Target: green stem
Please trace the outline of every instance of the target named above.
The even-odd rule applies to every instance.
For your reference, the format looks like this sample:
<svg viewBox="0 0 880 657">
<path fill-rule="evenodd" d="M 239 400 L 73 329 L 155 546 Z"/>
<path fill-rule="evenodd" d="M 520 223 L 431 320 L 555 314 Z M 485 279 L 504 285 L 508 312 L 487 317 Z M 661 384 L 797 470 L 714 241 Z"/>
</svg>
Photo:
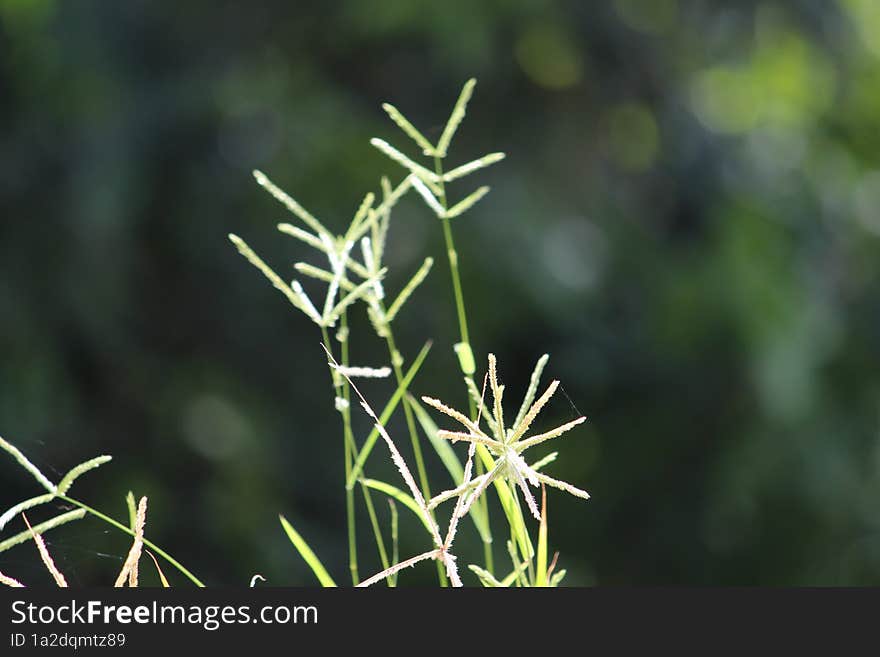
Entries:
<svg viewBox="0 0 880 657">
<path fill-rule="evenodd" d="M 345 407 L 341 411 L 343 426 L 343 438 L 345 481 L 348 481 L 352 466 L 352 460 L 351 453 L 354 448 L 354 439 L 351 429 L 349 401 L 350 391 L 347 385 L 339 382 L 335 372 L 331 372 L 332 382 L 336 396 L 346 401 Z M 357 561 L 356 522 L 354 504 L 354 489 L 345 487 L 345 496 L 349 555 L 349 566 L 353 586 L 360 582 L 358 571 Z M 343 366 L 348 366 L 348 348 L 347 335 L 341 346 L 341 359 Z M 332 344 L 326 327 L 322 326 L 321 330 L 325 346 L 332 353 Z M 341 317 L 341 329 L 343 333 L 347 332 L 347 313 L 343 313 Z"/>
<path fill-rule="evenodd" d="M 441 220 L 446 250 L 452 281 L 461 342 L 470 350 L 469 333 L 464 299 L 458 264 L 458 258 L 450 222 L 444 215 Z M 491 532 L 491 527 L 488 521 L 489 516 L 487 499 L 482 495 L 476 502 L 479 511 L 485 519 L 489 534 L 483 544 L 486 571 L 493 573 L 493 562 Z M 448 209 L 448 203 L 444 183 L 442 179 L 443 173 L 442 159 L 438 156 L 434 156 L 435 172 L 440 179 L 439 186 L 439 202 L 444 210 Z M 473 421 L 477 416 L 477 409 L 474 400 L 468 394 L 469 416 Z M 477 476 L 483 474 L 482 464 L 478 459 L 477 464 Z M 472 374 L 464 371 L 465 375 L 473 380 Z"/>
<path fill-rule="evenodd" d="M 431 494 L 428 482 L 427 474 L 421 449 L 412 409 L 407 397 L 404 397 L 403 404 L 407 427 L 410 437 L 423 496 L 427 500 L 431 500 Z M 397 349 L 392 329 L 389 325 L 385 336 L 393 369 L 399 390 L 404 386 L 404 375 L 402 369 L 402 357 Z M 437 563 L 438 577 L 442 587 L 446 587 L 448 582 L 444 567 L 438 560 Z"/>
<path fill-rule="evenodd" d="M 368 488 L 363 483 L 361 487 L 363 492 L 365 502 L 372 527 L 380 558 L 383 570 L 389 569 L 389 563 L 387 553 L 375 510 Z M 386 582 L 389 587 L 395 586 L 390 578 L 386 578 Z"/>
<path fill-rule="evenodd" d="M 78 507 L 129 535 L 134 537 L 135 533 L 128 527 L 118 522 L 112 518 L 83 503 L 78 500 L 60 494 L 57 498 Z M 154 552 L 159 555 L 196 585 L 202 589 L 205 585 L 199 579 L 175 559 L 166 552 L 144 537 L 142 542 Z"/>
</svg>

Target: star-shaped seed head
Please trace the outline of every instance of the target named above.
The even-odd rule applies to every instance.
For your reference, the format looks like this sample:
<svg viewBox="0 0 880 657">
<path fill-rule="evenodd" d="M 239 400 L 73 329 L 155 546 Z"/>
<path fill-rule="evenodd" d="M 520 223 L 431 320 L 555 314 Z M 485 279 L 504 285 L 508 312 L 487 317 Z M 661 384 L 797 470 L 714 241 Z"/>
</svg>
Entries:
<svg viewBox="0 0 880 657">
<path fill-rule="evenodd" d="M 496 357 L 491 353 L 488 357 L 488 381 L 492 395 L 492 408 L 488 409 L 472 381 L 468 380 L 469 391 L 481 410 L 477 420 L 473 421 L 464 414 L 433 398 L 421 397 L 424 402 L 460 423 L 466 431 L 439 430 L 438 437 L 453 442 L 464 441 L 485 447 L 494 459 L 494 465 L 484 474 L 464 483 L 455 489 L 441 493 L 430 501 L 429 508 L 433 508 L 442 502 L 470 491 L 462 509 L 464 513 L 497 477 L 501 477 L 520 489 L 533 516 L 540 519 L 537 501 L 528 486 L 538 487 L 542 483 L 585 499 L 590 498 L 588 493 L 566 482 L 555 479 L 538 470 L 553 458 L 545 459 L 529 465 L 522 455 L 529 448 L 560 436 L 586 420 L 583 416 L 543 433 L 528 434 L 538 415 L 559 387 L 559 381 L 554 380 L 539 398 L 535 400 L 541 374 L 549 358 L 546 354 L 540 358 L 532 375 L 526 396 L 512 425 L 506 426 L 502 404 L 504 388 L 498 381 Z M 479 423 L 484 416 L 490 431 L 485 433 Z"/>
</svg>

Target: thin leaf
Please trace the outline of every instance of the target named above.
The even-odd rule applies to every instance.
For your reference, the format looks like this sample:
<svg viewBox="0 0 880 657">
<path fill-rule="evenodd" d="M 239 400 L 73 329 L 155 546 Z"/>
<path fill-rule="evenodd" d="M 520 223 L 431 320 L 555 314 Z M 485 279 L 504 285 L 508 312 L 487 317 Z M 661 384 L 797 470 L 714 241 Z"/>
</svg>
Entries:
<svg viewBox="0 0 880 657">
<path fill-rule="evenodd" d="M 386 549 L 379 525 L 375 510 L 369 490 L 368 486 L 362 485 L 362 490 L 365 503 L 373 531 L 375 543 L 376 543 L 383 569 L 387 569 L 390 565 L 388 559 Z M 390 580 L 388 582 L 389 587 L 393 586 Z"/>
<path fill-rule="evenodd" d="M 62 478 L 57 487 L 57 493 L 64 496 L 69 490 L 72 485 L 77 478 L 89 470 L 95 469 L 112 460 L 112 456 L 106 455 L 102 455 L 79 464 L 73 468 Z"/>
<path fill-rule="evenodd" d="M 453 482 L 457 484 L 463 480 L 463 467 L 450 444 L 437 436 L 439 429 L 425 409 L 412 395 L 407 395 L 410 406 L 415 413 L 417 420 L 421 426 L 423 431 L 437 454 L 449 473 Z"/>
<path fill-rule="evenodd" d="M 393 499 L 388 499 L 391 517 L 392 560 L 393 564 L 399 562 L 399 521 L 397 508 Z M 397 583 L 397 574 L 387 578 L 392 587 L 396 587 Z"/>
<path fill-rule="evenodd" d="M 565 576 L 567 572 L 565 569 L 562 569 L 553 574 L 550 580 L 550 587 L 557 587 Z"/>
<path fill-rule="evenodd" d="M 495 578 L 490 572 L 476 565 L 471 564 L 467 567 L 477 575 L 482 585 L 487 588 L 503 587 L 502 583 Z"/>
<path fill-rule="evenodd" d="M 399 488 L 382 481 L 373 479 L 362 479 L 361 482 L 366 487 L 382 492 L 402 504 L 413 512 L 418 518 L 427 531 L 431 536 L 431 528 L 413 497 Z"/>
<path fill-rule="evenodd" d="M 542 504 L 541 509 L 538 542 L 536 558 L 536 572 L 535 587 L 544 587 L 548 586 L 547 569 L 548 539 L 547 518 L 547 501 L 546 488 L 542 487 Z"/>
<path fill-rule="evenodd" d="M 305 541 L 296 531 L 283 515 L 279 515 L 280 521 L 288 537 L 296 549 L 315 575 L 323 587 L 337 587 L 334 581 L 329 575 L 323 565 Z"/>
<path fill-rule="evenodd" d="M 170 584 L 159 565 L 159 564 L 155 556 L 149 550 L 145 550 L 152 560 L 154 564 L 160 579 L 163 588 L 170 588 Z"/>
<path fill-rule="evenodd" d="M 464 85 L 442 134 L 437 144 L 435 151 L 436 155 L 440 157 L 446 157 L 448 148 L 455 133 L 465 116 L 467 105 L 472 95 L 474 87 L 477 79 L 471 78 Z"/>
</svg>

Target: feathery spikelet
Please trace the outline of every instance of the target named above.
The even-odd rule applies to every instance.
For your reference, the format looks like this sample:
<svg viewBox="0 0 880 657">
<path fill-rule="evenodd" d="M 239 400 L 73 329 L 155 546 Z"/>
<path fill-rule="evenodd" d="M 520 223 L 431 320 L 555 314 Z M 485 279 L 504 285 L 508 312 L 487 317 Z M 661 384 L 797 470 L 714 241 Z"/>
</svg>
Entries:
<svg viewBox="0 0 880 657">
<path fill-rule="evenodd" d="M 429 257 L 424 260 L 423 264 L 397 296 L 388 309 L 385 316 L 386 322 L 391 323 L 397 315 L 399 311 L 415 290 L 425 280 L 433 265 L 433 259 Z"/>
<path fill-rule="evenodd" d="M 41 559 L 49 572 L 52 576 L 57 586 L 63 588 L 67 588 L 68 584 L 64 576 L 58 569 L 49 553 L 42 536 L 34 531 L 29 522 L 25 514 L 21 514 L 27 526 L 32 538 L 38 549 Z"/>
<path fill-rule="evenodd" d="M 90 470 L 97 468 L 113 459 L 108 455 L 102 455 L 79 464 L 70 470 L 62 479 L 57 486 L 57 495 L 65 495 L 77 478 Z"/>
<path fill-rule="evenodd" d="M 25 586 L 17 580 L 0 572 L 0 584 L 2 584 L 12 588 L 22 588 Z"/>
<path fill-rule="evenodd" d="M 33 507 L 53 501 L 56 497 L 56 495 L 49 493 L 25 500 L 11 507 L 0 516 L 0 532 L 7 525 L 9 521 L 20 513 Z"/>
<path fill-rule="evenodd" d="M 352 367 L 340 366 L 336 369 L 339 373 L 348 378 L 387 378 L 391 373 L 391 369 L 387 366 L 379 368 L 363 367 Z"/>
<path fill-rule="evenodd" d="M 140 500 L 138 505 L 134 530 L 134 537 L 133 542 L 127 557 L 115 582 L 114 587 L 123 587 L 127 579 L 130 587 L 136 587 L 138 578 L 138 563 L 142 552 L 144 529 L 146 519 L 147 499 L 144 495 Z"/>
<path fill-rule="evenodd" d="M 446 157 L 448 148 L 454 135 L 465 116 L 467 105 L 472 95 L 477 79 L 471 78 L 464 85 L 442 134 L 437 144 L 435 151 L 436 155 L 442 158 Z"/>
<path fill-rule="evenodd" d="M 419 178 L 413 178 L 413 186 L 426 203 L 437 216 L 438 217 L 444 217 L 446 212 L 432 192 Z"/>
<path fill-rule="evenodd" d="M 427 156 L 432 156 L 436 153 L 433 146 L 394 106 L 388 103 L 383 103 L 382 107 L 393 121 L 423 150 L 423 154 Z"/>
<path fill-rule="evenodd" d="M 85 516 L 86 512 L 84 509 L 76 509 L 56 516 L 33 527 L 0 542 L 0 553 L 1 553 L 15 546 L 30 540 L 32 536 L 32 532 L 39 535 L 47 531 L 72 521 L 80 519 Z"/>
<path fill-rule="evenodd" d="M 0 447 L 9 454 L 26 470 L 33 475 L 38 482 L 51 493 L 55 494 L 58 490 L 52 482 L 16 447 L 1 437 L 0 438 Z"/>
<path fill-rule="evenodd" d="M 468 210 L 487 194 L 491 189 L 487 186 L 482 186 L 458 203 L 453 206 L 445 212 L 446 219 L 452 219 L 462 214 Z"/>
<path fill-rule="evenodd" d="M 318 234 L 330 234 L 330 232 L 322 225 L 320 221 L 307 211 L 296 201 L 273 183 L 260 170 L 254 170 L 253 174 L 258 184 L 264 188 L 277 200 Z"/>
</svg>

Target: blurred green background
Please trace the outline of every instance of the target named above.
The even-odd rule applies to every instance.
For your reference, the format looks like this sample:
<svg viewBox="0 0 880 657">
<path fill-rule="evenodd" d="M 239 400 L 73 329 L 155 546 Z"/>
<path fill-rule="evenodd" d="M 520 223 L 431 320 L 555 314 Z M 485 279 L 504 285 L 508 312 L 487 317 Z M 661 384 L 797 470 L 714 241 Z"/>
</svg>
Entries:
<svg viewBox="0 0 880 657">
<path fill-rule="evenodd" d="M 317 2 L 208 3 L 0 1 L 0 432 L 51 474 L 101 452 L 116 459 L 76 484 L 78 497 L 122 519 L 126 491 L 150 497 L 147 533 L 210 584 L 244 585 L 257 572 L 274 585 L 315 583 L 278 526 L 279 511 L 295 524 L 340 582 L 347 580 L 340 429 L 317 330 L 235 252 L 225 235 L 238 232 L 280 272 L 312 253 L 274 230 L 286 213 L 250 177 L 258 166 L 322 220 L 341 231 L 365 192 L 402 173 L 367 143 L 375 135 L 416 153 L 379 108 L 390 100 L 435 139 L 464 81 L 474 75 L 480 82 L 451 154 L 453 164 L 499 149 L 509 158 L 455 188 L 456 195 L 488 183 L 494 191 L 455 225 L 473 338 L 480 364 L 494 351 L 512 404 L 519 402 L 535 359 L 550 352 L 549 374 L 565 386 L 541 416 L 544 429 L 585 413 L 591 422 L 556 442 L 561 455 L 551 472 L 592 492 L 589 503 L 552 493 L 549 535 L 572 584 L 880 584 L 880 6 L 873 0 L 724 3 L 702 0 Z M 412 197 L 393 216 L 388 286 L 396 290 L 429 254 L 438 259 L 432 274 L 398 321 L 400 349 L 411 358 L 429 337 L 435 346 L 413 390 L 465 405 L 451 349 L 457 329 L 439 223 Z M 73 584 L 111 583 L 129 542 L 94 519 L 47 534 L 54 557 Z M 36 484 L 7 457 L 0 465 L 0 508 L 37 493 Z M 0 569 L 31 584 L 50 582 L 29 547 L 0 554 Z M 386 355 L 361 316 L 353 320 L 353 360 L 378 366 Z M 479 548 L 470 524 L 460 537 L 460 563 L 479 561 Z M 363 515 L 360 530 L 364 575 L 378 566 Z M 376 449 L 368 472 L 398 482 L 382 450 Z M 407 517 L 403 556 L 428 547 Z M 430 584 L 435 573 L 430 565 L 404 573 L 401 584 Z M 365 388 L 379 407 L 390 391 L 383 382 Z M 443 466 L 431 461 L 435 487 L 447 487 Z M 398 417 L 390 431 L 406 437 Z"/>
</svg>

